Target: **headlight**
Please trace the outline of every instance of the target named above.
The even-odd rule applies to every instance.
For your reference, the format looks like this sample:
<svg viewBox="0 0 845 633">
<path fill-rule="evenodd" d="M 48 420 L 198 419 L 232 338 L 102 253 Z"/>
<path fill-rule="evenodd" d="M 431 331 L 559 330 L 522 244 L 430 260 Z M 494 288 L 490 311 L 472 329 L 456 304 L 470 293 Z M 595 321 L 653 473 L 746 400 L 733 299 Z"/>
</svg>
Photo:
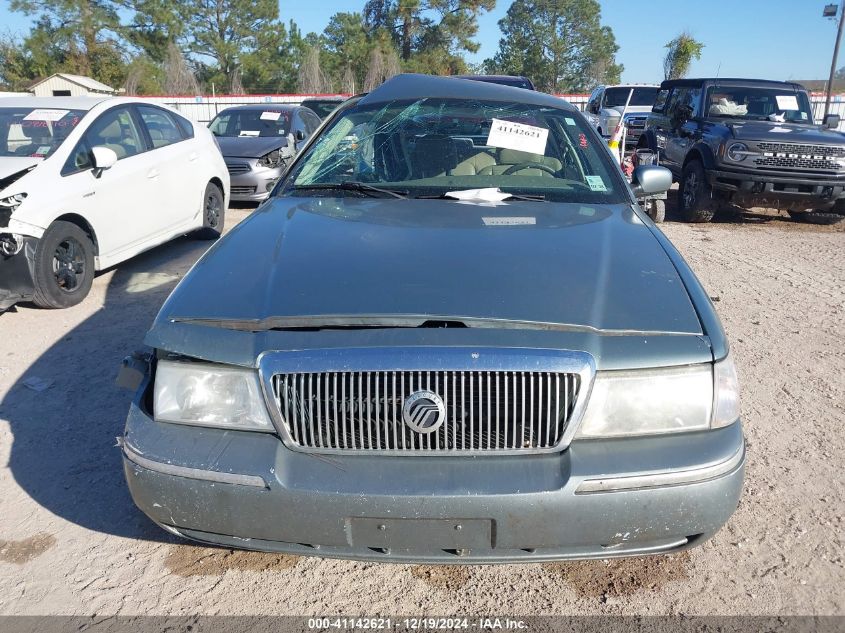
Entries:
<svg viewBox="0 0 845 633">
<path fill-rule="evenodd" d="M 272 168 L 277 167 L 282 164 L 283 160 L 281 152 L 281 149 L 277 149 L 263 156 L 258 160 L 258 164 L 264 167 Z"/>
<path fill-rule="evenodd" d="M 158 421 L 242 430 L 273 432 L 274 428 L 269 418 L 256 371 L 210 364 L 164 361 L 159 361 L 156 370 L 154 393 L 154 417 Z"/>
<path fill-rule="evenodd" d="M 738 378 L 731 355 L 718 362 L 687 367 L 646 370 L 598 372 L 577 437 L 585 438 L 632 436 L 721 428 L 736 422 L 740 415 Z"/>
<path fill-rule="evenodd" d="M 689 367 L 645 370 L 598 372 L 585 413 L 577 437 L 612 437 L 666 433 L 708 429 L 710 425 L 713 402 L 713 366 L 708 364 Z"/>
<path fill-rule="evenodd" d="M 0 198 L 0 207 L 10 209 L 13 211 L 24 201 L 28 194 L 26 193 L 19 193 L 14 195 L 3 198 Z"/>
<path fill-rule="evenodd" d="M 746 144 L 739 142 L 731 143 L 727 148 L 726 155 L 731 161 L 740 162 L 744 160 L 749 153 L 748 147 Z"/>
</svg>

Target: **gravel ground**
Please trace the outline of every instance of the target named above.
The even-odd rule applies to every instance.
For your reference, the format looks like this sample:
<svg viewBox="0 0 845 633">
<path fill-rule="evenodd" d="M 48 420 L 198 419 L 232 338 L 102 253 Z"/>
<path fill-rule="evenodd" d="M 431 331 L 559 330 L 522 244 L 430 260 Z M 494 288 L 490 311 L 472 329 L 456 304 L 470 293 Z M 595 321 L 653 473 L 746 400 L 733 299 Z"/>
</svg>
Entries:
<svg viewBox="0 0 845 633">
<path fill-rule="evenodd" d="M 845 225 L 823 229 L 765 216 L 746 216 L 702 226 L 668 222 L 662 227 L 692 265 L 716 303 L 733 346 L 743 385 L 742 410 L 748 444 L 746 491 L 734 518 L 711 542 L 679 555 L 625 560 L 481 567 L 413 566 L 347 562 L 204 548 L 182 543 L 150 523 L 133 505 L 124 484 L 115 437 L 120 435 L 130 396 L 113 385 L 122 357 L 136 348 L 165 296 L 208 245 L 185 237 L 99 275 L 86 302 L 66 311 L 45 311 L 22 305 L 0 319 L 0 614 L 396 614 L 512 613 L 517 614 L 845 614 L 843 549 L 845 403 Z M 230 226 L 249 214 L 245 209 L 229 213 Z"/>
</svg>

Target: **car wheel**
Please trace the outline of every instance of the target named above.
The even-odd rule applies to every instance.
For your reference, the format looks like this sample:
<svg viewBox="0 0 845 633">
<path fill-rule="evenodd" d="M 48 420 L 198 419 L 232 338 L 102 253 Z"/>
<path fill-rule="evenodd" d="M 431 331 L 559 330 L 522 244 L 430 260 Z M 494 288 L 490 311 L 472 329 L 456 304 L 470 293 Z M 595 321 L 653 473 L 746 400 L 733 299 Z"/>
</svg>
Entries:
<svg viewBox="0 0 845 633">
<path fill-rule="evenodd" d="M 665 201 L 661 199 L 647 201 L 647 213 L 654 223 L 660 223 L 664 222 L 666 209 L 665 205 Z"/>
<path fill-rule="evenodd" d="M 705 171 L 701 163 L 696 160 L 690 162 L 684 167 L 678 192 L 681 212 L 686 222 L 703 223 L 711 221 L 714 215 L 712 195 L 712 190 L 706 179 Z"/>
<path fill-rule="evenodd" d="M 94 247 L 90 237 L 78 226 L 69 222 L 57 221 L 50 225 L 36 246 L 34 266 L 34 287 L 33 302 L 40 307 L 54 309 L 65 308 L 78 304 L 88 295 L 93 282 L 94 272 Z"/>
<path fill-rule="evenodd" d="M 796 211 L 788 210 L 788 213 L 793 220 L 800 222 L 809 223 L 819 225 L 831 225 L 839 222 L 845 220 L 845 215 L 841 215 L 833 212 L 809 211 Z"/>
<path fill-rule="evenodd" d="M 222 190 L 215 184 L 210 182 L 206 187 L 203 199 L 203 226 L 198 235 L 203 239 L 216 239 L 220 237 L 224 226 L 225 216 L 225 199 Z"/>
</svg>

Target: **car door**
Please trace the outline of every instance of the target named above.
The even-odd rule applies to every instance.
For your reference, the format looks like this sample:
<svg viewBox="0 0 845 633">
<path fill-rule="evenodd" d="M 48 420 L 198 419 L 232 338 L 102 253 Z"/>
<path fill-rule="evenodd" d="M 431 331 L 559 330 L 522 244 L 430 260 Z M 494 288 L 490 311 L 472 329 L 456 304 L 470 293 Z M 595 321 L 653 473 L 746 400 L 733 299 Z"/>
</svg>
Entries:
<svg viewBox="0 0 845 633">
<path fill-rule="evenodd" d="M 669 127 L 663 152 L 664 161 L 675 173 L 680 174 L 687 153 L 695 143 L 700 134 L 698 120 L 700 113 L 701 87 L 679 87 L 674 90 L 666 110 L 666 125 Z"/>
<path fill-rule="evenodd" d="M 196 217 L 200 208 L 204 189 L 206 184 L 204 174 L 199 173 L 195 166 L 199 155 L 193 139 L 185 138 L 182 130 L 171 113 L 153 105 L 139 104 L 135 107 L 151 147 L 150 152 L 157 166 L 160 192 L 162 203 L 153 213 L 162 232 L 168 232 L 177 227 L 185 224 Z"/>
<path fill-rule="evenodd" d="M 101 266 L 106 266 L 121 259 L 121 253 L 148 239 L 161 228 L 155 220 L 155 209 L 161 205 L 158 169 L 154 158 L 148 150 L 146 139 L 129 105 L 112 107 L 94 119 L 72 151 L 61 172 L 65 185 L 62 189 L 67 192 L 60 204 L 64 211 L 82 214 L 95 230 Z M 107 170 L 94 169 L 92 149 L 100 146 L 111 149 L 118 157 L 117 162 Z"/>
</svg>

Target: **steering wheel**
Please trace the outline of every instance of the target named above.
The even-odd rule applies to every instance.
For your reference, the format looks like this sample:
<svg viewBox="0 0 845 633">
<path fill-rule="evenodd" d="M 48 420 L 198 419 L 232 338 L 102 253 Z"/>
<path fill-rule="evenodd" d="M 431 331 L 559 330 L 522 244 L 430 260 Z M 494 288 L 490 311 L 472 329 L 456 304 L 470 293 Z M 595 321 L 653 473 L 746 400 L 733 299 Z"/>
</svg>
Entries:
<svg viewBox="0 0 845 633">
<path fill-rule="evenodd" d="M 522 162 L 514 165 L 506 169 L 501 175 L 511 175 L 518 171 L 526 169 L 538 169 L 547 173 L 553 176 L 557 176 L 557 171 L 554 169 L 542 163 L 536 162 Z"/>
</svg>

